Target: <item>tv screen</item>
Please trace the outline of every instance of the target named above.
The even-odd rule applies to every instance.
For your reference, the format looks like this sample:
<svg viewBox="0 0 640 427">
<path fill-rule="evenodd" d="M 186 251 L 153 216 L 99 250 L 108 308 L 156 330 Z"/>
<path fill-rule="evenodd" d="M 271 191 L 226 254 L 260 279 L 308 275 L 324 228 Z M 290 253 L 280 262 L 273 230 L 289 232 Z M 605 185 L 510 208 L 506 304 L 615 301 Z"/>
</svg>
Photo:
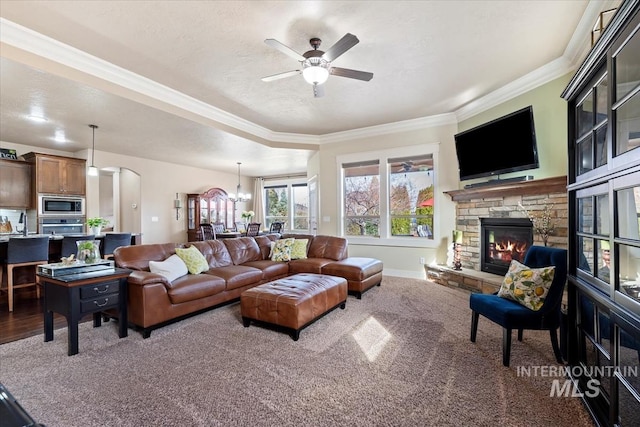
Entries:
<svg viewBox="0 0 640 427">
<path fill-rule="evenodd" d="M 455 135 L 455 143 L 459 166 L 460 181 L 496 175 L 535 168 L 539 167 L 532 105 L 505 116 Z"/>
</svg>

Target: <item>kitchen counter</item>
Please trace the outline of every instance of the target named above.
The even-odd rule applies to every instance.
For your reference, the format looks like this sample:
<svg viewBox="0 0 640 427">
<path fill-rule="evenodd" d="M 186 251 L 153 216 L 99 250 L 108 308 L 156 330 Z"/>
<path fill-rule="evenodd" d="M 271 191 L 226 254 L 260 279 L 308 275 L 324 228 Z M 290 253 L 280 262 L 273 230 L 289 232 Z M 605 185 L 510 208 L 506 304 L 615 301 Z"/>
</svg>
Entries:
<svg viewBox="0 0 640 427">
<path fill-rule="evenodd" d="M 59 262 L 60 260 L 63 235 L 57 235 L 29 234 L 28 237 L 23 237 L 21 233 L 0 233 L 0 259 L 5 259 L 9 238 L 24 238 L 41 237 L 45 236 L 49 237 L 49 262 Z M 132 245 L 138 245 L 142 244 L 142 233 L 132 233 L 131 242 Z M 104 239 L 105 234 L 95 235 L 95 239 L 100 241 Z M 89 235 L 85 233 L 84 235 Z"/>
</svg>

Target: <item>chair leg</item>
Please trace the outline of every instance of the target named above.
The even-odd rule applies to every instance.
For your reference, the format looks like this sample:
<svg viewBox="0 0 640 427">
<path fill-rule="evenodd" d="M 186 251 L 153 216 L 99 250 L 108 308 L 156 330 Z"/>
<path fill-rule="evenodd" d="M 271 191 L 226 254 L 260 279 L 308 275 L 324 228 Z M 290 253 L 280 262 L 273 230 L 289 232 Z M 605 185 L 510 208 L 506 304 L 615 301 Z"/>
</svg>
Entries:
<svg viewBox="0 0 640 427">
<path fill-rule="evenodd" d="M 551 342 L 554 353 L 555 356 L 558 363 L 562 364 L 564 363 L 560 350 L 558 342 L 557 331 L 557 329 L 551 329 L 549 330 L 550 334 Z"/>
<path fill-rule="evenodd" d="M 510 363 L 510 356 L 511 340 L 512 330 L 508 328 L 503 328 L 503 366 L 508 367 Z"/>
<path fill-rule="evenodd" d="M 523 339 L 523 329 L 518 329 L 518 335 L 517 340 L 521 342 Z"/>
<path fill-rule="evenodd" d="M 476 340 L 477 330 L 479 317 L 479 313 L 472 310 L 471 334 L 470 338 L 471 342 L 475 342 Z"/>
</svg>

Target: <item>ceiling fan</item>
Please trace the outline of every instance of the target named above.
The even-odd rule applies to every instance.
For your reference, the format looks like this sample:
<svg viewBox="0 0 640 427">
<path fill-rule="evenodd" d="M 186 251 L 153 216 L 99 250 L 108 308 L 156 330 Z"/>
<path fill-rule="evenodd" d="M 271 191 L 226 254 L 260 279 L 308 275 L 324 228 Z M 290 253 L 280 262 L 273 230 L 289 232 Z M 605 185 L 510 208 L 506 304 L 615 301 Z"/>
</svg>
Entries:
<svg viewBox="0 0 640 427">
<path fill-rule="evenodd" d="M 302 73 L 305 81 L 313 85 L 314 97 L 322 97 L 324 93 L 323 83 L 325 83 L 329 75 L 333 75 L 367 81 L 372 79 L 373 73 L 349 69 L 334 67 L 330 66 L 332 62 L 360 41 L 354 34 L 347 33 L 346 35 L 325 52 L 318 49 L 321 43 L 321 39 L 317 38 L 311 38 L 309 42 L 313 49 L 308 51 L 301 55 L 282 43 L 274 39 L 266 39 L 265 43 L 300 62 L 302 69 L 298 69 L 264 77 L 261 79 L 266 82 L 288 77 Z"/>
</svg>

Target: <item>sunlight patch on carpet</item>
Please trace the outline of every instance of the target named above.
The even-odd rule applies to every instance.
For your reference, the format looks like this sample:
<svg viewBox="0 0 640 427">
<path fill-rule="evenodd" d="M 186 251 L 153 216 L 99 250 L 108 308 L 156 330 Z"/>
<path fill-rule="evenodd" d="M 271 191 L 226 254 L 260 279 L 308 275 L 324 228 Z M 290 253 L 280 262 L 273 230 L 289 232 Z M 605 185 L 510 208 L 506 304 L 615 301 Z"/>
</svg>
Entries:
<svg viewBox="0 0 640 427">
<path fill-rule="evenodd" d="M 354 331 L 352 335 L 369 361 L 374 362 L 392 336 L 372 315 L 360 326 Z"/>
</svg>

